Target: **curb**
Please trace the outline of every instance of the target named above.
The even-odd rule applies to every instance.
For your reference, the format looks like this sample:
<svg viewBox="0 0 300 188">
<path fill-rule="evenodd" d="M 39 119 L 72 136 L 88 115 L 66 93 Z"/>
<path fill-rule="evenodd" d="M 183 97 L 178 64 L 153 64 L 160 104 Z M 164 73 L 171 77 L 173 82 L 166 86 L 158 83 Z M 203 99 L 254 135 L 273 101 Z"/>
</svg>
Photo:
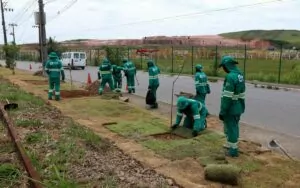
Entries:
<svg viewBox="0 0 300 188">
<path fill-rule="evenodd" d="M 300 92 L 300 89 L 293 88 L 281 87 L 274 85 L 264 84 L 260 84 L 250 83 L 253 84 L 255 88 L 260 88 L 272 90 L 280 90 L 289 91 L 293 91 Z"/>
</svg>

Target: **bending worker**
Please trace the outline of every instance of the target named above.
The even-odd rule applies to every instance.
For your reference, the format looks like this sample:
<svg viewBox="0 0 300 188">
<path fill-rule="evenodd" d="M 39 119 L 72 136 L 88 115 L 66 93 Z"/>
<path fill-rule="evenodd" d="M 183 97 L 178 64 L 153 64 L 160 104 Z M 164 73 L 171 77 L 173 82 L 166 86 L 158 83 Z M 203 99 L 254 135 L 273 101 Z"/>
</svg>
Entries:
<svg viewBox="0 0 300 188">
<path fill-rule="evenodd" d="M 151 108 L 158 108 L 157 98 L 156 96 L 156 92 L 159 86 L 159 79 L 158 75 L 160 74 L 160 69 L 155 65 L 154 61 L 150 60 L 147 63 L 148 67 L 149 81 L 148 91 L 149 90 L 151 90 L 155 99 L 155 101 Z"/>
<path fill-rule="evenodd" d="M 245 90 L 246 90 L 244 77 L 240 70 L 236 67 L 237 62 L 230 56 L 223 57 L 220 65 L 223 69 L 227 74 L 224 81 L 221 99 L 221 107 L 219 115 L 219 119 L 223 121 L 224 125 L 224 132 L 227 138 L 227 147 L 229 148 L 226 154 L 232 157 L 238 157 L 238 149 L 239 127 L 239 123 L 241 115 L 245 110 Z"/>
<path fill-rule="evenodd" d="M 136 69 L 135 64 L 134 66 L 133 62 L 129 61 L 128 59 L 124 59 L 123 62 L 124 72 L 127 79 L 128 92 L 131 93 L 135 93 L 135 83 Z"/>
<path fill-rule="evenodd" d="M 108 59 L 106 58 L 105 57 L 102 63 L 99 67 L 98 76 L 98 80 L 100 80 L 102 79 L 99 89 L 99 95 L 102 95 L 104 87 L 106 86 L 106 83 L 108 83 L 111 91 L 114 91 L 113 79 L 112 74 L 112 67 Z"/>
<path fill-rule="evenodd" d="M 62 63 L 55 52 L 51 52 L 49 55 L 49 58 L 45 66 L 45 70 L 48 75 L 49 80 L 49 84 L 48 99 L 51 100 L 52 100 L 53 90 L 55 87 L 55 100 L 59 101 L 60 99 L 60 77 L 62 77 L 62 81 L 66 80 L 65 79 L 64 69 L 62 65 Z"/>
<path fill-rule="evenodd" d="M 113 73 L 112 71 L 114 82 L 114 88 L 119 92 L 121 91 L 122 87 L 122 72 L 123 68 L 119 66 L 115 65 L 113 65 Z"/>
<path fill-rule="evenodd" d="M 209 94 L 210 94 L 210 87 L 207 81 L 207 77 L 205 73 L 202 70 L 202 65 L 198 64 L 195 66 L 196 72 L 194 80 L 195 79 L 196 96 L 195 99 L 199 101 L 205 105 L 206 103 L 205 104 L 206 95 Z"/>
<path fill-rule="evenodd" d="M 193 130 L 192 134 L 193 134 L 194 137 L 198 135 L 199 132 L 203 131 L 206 127 L 206 122 L 207 110 L 205 106 L 200 102 L 193 99 L 189 99 L 183 96 L 180 96 L 177 101 L 177 115 L 175 124 L 171 127 L 173 130 L 177 128 L 179 126 L 183 116 L 183 114 L 186 116 L 183 125 L 185 127 Z"/>
</svg>

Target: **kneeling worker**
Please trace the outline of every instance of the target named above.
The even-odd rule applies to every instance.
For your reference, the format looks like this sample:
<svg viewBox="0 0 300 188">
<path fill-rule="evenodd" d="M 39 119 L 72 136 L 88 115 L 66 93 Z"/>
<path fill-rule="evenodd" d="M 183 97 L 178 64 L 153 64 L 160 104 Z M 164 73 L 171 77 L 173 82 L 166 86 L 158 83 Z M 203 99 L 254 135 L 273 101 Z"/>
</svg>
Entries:
<svg viewBox="0 0 300 188">
<path fill-rule="evenodd" d="M 206 122 L 207 110 L 205 106 L 200 102 L 193 99 L 189 99 L 185 97 L 181 96 L 180 96 L 177 101 L 177 115 L 175 124 L 171 127 L 173 130 L 177 128 L 182 120 L 183 114 L 186 116 L 183 125 L 185 127 L 193 130 L 192 134 L 195 138 L 197 136 L 199 132 L 203 131 L 206 127 Z"/>
</svg>

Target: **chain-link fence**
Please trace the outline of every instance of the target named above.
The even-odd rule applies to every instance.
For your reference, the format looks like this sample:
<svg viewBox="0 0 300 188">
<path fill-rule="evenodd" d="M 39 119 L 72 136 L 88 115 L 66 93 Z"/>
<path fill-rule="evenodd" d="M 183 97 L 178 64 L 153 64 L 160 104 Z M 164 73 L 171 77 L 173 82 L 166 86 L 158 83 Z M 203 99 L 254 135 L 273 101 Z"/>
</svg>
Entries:
<svg viewBox="0 0 300 188">
<path fill-rule="evenodd" d="M 108 48 L 115 48 L 117 55 L 122 56 L 118 59 L 127 58 L 134 62 L 137 68 L 141 70 L 147 70 L 147 59 L 153 59 L 159 67 L 163 73 L 175 74 L 179 72 L 183 65 L 183 74 L 194 74 L 194 68 L 196 64 L 201 64 L 204 68 L 204 70 L 208 76 L 221 77 L 225 75 L 223 71 L 217 68 L 222 56 L 226 55 L 230 55 L 236 58 L 239 62 L 239 67 L 241 71 L 243 71 L 247 80 L 256 80 L 266 82 L 293 84 L 300 84 L 300 51 L 295 50 L 277 49 L 263 50 L 251 49 L 246 46 L 240 46 L 232 47 L 219 45 L 210 47 L 204 46 L 119 46 L 112 46 Z M 106 47 L 99 47 L 97 48 L 84 48 L 68 49 L 68 51 L 79 51 L 86 52 L 88 65 L 97 66 L 101 63 L 102 58 L 106 57 L 107 53 Z M 39 53 L 25 52 L 20 52 L 18 60 L 38 61 L 39 57 Z"/>
</svg>

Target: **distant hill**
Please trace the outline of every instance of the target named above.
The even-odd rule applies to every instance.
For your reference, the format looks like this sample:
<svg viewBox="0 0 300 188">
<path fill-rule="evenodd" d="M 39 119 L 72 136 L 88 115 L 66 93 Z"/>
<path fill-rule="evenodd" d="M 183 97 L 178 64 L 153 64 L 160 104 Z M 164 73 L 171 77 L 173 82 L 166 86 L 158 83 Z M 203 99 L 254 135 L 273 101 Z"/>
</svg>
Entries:
<svg viewBox="0 0 300 188">
<path fill-rule="evenodd" d="M 240 39 L 244 41 L 254 40 L 256 39 L 269 41 L 270 42 L 274 45 L 278 45 L 282 43 L 287 47 L 291 47 L 295 46 L 299 48 L 300 46 L 300 31 L 298 30 L 251 30 L 247 31 L 243 31 L 226 33 L 220 34 L 220 36 L 222 36 L 226 38 L 235 39 Z"/>
</svg>

